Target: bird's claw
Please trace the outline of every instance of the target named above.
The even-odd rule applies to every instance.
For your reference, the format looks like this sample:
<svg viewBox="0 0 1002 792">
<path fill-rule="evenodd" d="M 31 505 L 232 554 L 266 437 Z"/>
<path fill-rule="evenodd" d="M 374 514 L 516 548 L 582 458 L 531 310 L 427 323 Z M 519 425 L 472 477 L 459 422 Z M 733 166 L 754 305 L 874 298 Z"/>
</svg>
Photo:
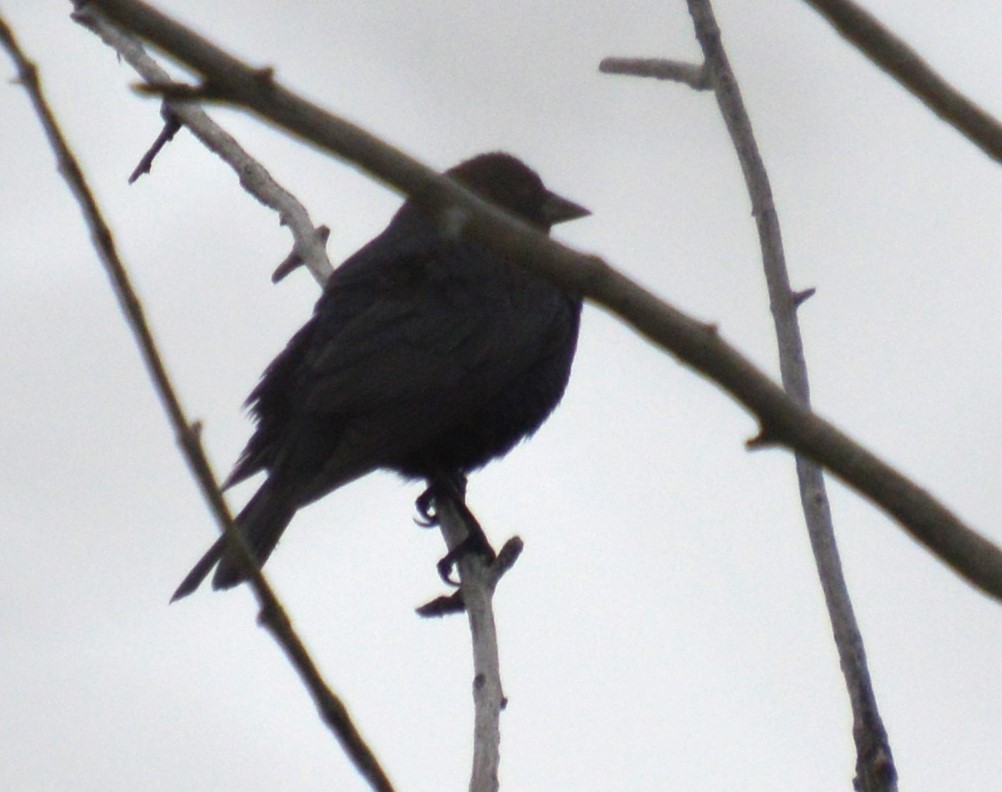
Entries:
<svg viewBox="0 0 1002 792">
<path fill-rule="evenodd" d="M 489 565 L 498 557 L 481 530 L 475 530 L 468 534 L 465 539 L 449 551 L 436 565 L 440 578 L 448 585 L 459 587 L 460 582 L 452 578 L 452 570 L 462 558 L 469 554 L 476 553 L 485 559 Z"/>
<path fill-rule="evenodd" d="M 415 500 L 415 507 L 419 515 L 414 518 L 414 522 L 421 527 L 426 528 L 431 528 L 438 525 L 438 516 L 435 507 L 435 487 L 432 485 L 426 488 Z"/>
</svg>

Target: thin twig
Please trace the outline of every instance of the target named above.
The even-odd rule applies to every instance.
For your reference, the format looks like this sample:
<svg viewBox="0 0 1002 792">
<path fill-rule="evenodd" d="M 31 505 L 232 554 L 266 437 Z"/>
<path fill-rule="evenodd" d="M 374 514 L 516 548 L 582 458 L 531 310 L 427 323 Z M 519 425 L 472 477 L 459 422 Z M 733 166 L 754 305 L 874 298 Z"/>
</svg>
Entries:
<svg viewBox="0 0 1002 792">
<path fill-rule="evenodd" d="M 683 83 L 697 90 L 706 90 L 712 87 L 709 72 L 703 65 L 679 61 L 651 58 L 636 58 L 606 57 L 599 63 L 599 72 L 610 74 L 646 77 Z"/>
<path fill-rule="evenodd" d="M 784 388 L 799 404 L 810 406 L 808 374 L 797 316 L 798 295 L 791 290 L 779 222 L 768 177 L 736 79 L 730 66 L 709 0 L 688 0 L 689 9 L 712 81 L 716 98 L 742 167 L 758 231 L 771 308 L 778 341 L 781 375 Z M 858 628 L 838 554 L 830 508 L 821 467 L 799 453 L 795 455 L 802 506 L 854 717 L 853 733 L 856 744 L 856 788 L 864 792 L 895 792 L 896 774 L 887 735 L 881 719 L 866 662 L 861 633 Z"/>
<path fill-rule="evenodd" d="M 715 328 L 694 320 L 631 281 L 597 257 L 583 255 L 538 232 L 352 124 L 293 94 L 273 80 L 264 85 L 259 73 L 190 30 L 137 0 L 90 0 L 117 23 L 155 44 L 224 88 L 229 100 L 369 172 L 372 176 L 421 201 L 428 211 L 447 218 L 451 227 L 485 243 L 571 292 L 580 293 L 619 316 L 644 336 L 694 370 L 712 380 L 747 407 L 760 420 L 762 440 L 784 445 L 820 463 L 895 519 L 903 529 L 971 583 L 997 599 L 1002 599 L 1002 552 L 919 486 L 792 398 L 736 350 L 720 338 Z"/>
<path fill-rule="evenodd" d="M 937 73 L 903 40 L 888 29 L 875 17 L 863 8 L 848 0 L 804 0 L 829 21 L 839 32 L 873 62 L 904 86 L 938 116 L 951 125 L 996 161 L 1002 162 L 1002 124 L 989 113 L 958 91 Z"/>
<path fill-rule="evenodd" d="M 183 125 L 171 108 L 170 104 L 166 101 L 162 104 L 161 115 L 164 120 L 164 126 L 149 149 L 143 156 L 129 177 L 128 182 L 133 185 L 142 175 L 151 173 L 154 160 L 167 143 L 171 142 Z"/>
<path fill-rule="evenodd" d="M 76 159 L 70 150 L 42 94 L 35 66 L 24 56 L 5 21 L 0 17 L 0 41 L 10 53 L 18 69 L 19 82 L 25 87 L 57 159 L 59 170 L 80 205 L 98 253 L 141 352 L 145 364 L 187 460 L 220 527 L 244 574 L 248 577 L 259 603 L 262 621 L 283 648 L 309 689 L 324 718 L 360 772 L 376 791 L 392 792 L 391 784 L 354 725 L 343 703 L 327 686 L 294 630 L 284 610 L 265 580 L 234 523 L 201 445 L 198 425 L 190 423 L 184 413 L 157 349 L 140 302 L 132 287 L 125 267 L 118 255 L 111 231 L 104 220 Z"/>
<path fill-rule="evenodd" d="M 175 118 L 187 127 L 199 141 L 231 167 L 239 178 L 241 185 L 260 202 L 278 213 L 281 224 L 289 227 L 294 243 L 292 256 L 299 265 L 304 263 L 321 286 L 332 271 L 325 246 L 329 232 L 314 226 L 305 207 L 242 148 L 234 138 L 217 124 L 197 105 L 176 101 L 164 100 L 166 118 Z M 149 84 L 169 84 L 172 78 L 146 51 L 137 39 L 103 19 L 88 3 L 73 12 L 73 19 L 99 36 L 103 42 L 113 49 Z M 129 181 L 134 181 L 140 170 L 149 163 L 159 150 L 155 145 L 145 156 Z"/>
</svg>

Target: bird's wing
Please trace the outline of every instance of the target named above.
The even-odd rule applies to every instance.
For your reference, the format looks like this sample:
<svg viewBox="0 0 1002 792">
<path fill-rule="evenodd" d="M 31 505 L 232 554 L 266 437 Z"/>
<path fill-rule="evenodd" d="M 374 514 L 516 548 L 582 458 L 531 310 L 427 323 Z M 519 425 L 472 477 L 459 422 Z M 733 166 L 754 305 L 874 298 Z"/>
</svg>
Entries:
<svg viewBox="0 0 1002 792">
<path fill-rule="evenodd" d="M 438 412 L 472 409 L 517 377 L 546 351 L 537 347 L 559 320 L 562 304 L 544 304 L 543 308 L 524 291 L 535 286 L 519 273 L 509 280 L 509 266 L 480 251 L 473 252 L 450 245 L 418 251 L 371 266 L 350 270 L 332 284 L 317 311 L 317 327 L 307 355 L 307 386 L 301 404 L 310 412 L 326 414 L 368 412 L 386 406 L 425 405 Z"/>
<path fill-rule="evenodd" d="M 449 427 L 461 424 L 547 356 L 549 343 L 556 350 L 577 327 L 567 324 L 568 303 L 563 296 L 480 248 L 472 249 L 396 222 L 334 271 L 312 317 L 269 367 L 248 401 L 259 423 L 227 483 L 228 487 L 289 456 L 302 468 L 308 449 L 333 449 L 347 430 L 382 449 L 386 443 L 407 441 L 416 445 Z M 540 288 L 549 296 L 540 300 Z"/>
</svg>

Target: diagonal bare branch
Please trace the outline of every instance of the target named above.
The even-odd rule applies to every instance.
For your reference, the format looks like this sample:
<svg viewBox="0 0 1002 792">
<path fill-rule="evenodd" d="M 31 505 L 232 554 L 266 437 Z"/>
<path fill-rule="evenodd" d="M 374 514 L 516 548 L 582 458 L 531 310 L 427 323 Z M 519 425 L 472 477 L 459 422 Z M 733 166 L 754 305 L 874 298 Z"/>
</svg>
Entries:
<svg viewBox="0 0 1002 792">
<path fill-rule="evenodd" d="M 25 87 L 57 159 L 60 171 L 80 206 L 100 258 L 141 352 L 143 359 L 190 467 L 226 540 L 248 578 L 260 606 L 261 620 L 282 647 L 307 686 L 324 718 L 358 769 L 375 791 L 392 792 L 392 786 L 377 760 L 354 725 L 344 704 L 329 688 L 295 632 L 287 615 L 253 559 L 240 532 L 236 529 L 232 518 L 201 445 L 198 423 L 192 424 L 186 417 L 158 351 L 142 307 L 116 249 L 111 231 L 104 219 L 76 159 L 69 148 L 42 93 L 36 69 L 19 48 L 11 30 L 0 17 L 0 43 L 8 50 L 18 69 L 20 83 Z"/>
<path fill-rule="evenodd" d="M 985 110 L 958 91 L 928 65 L 915 50 L 862 7 L 848 0 L 804 0 L 830 22 L 835 29 L 872 61 L 916 96 L 933 112 L 956 129 L 996 161 L 1002 162 L 1002 124 Z"/>
<path fill-rule="evenodd" d="M 314 278 L 322 285 L 333 269 L 324 248 L 329 231 L 314 226 L 307 211 L 297 199 L 279 183 L 198 105 L 166 99 L 164 103 L 166 119 L 175 119 L 189 129 L 202 144 L 230 166 L 238 176 L 242 186 L 261 203 L 277 212 L 281 223 L 289 228 L 295 244 L 290 258 L 307 266 Z M 146 51 L 137 39 L 102 19 L 100 15 L 85 5 L 73 14 L 74 20 L 96 34 L 119 54 L 148 84 L 169 83 L 172 77 Z M 156 143 L 129 180 L 134 180 L 157 152 Z M 170 120 L 161 137 L 170 129 Z"/>
</svg>

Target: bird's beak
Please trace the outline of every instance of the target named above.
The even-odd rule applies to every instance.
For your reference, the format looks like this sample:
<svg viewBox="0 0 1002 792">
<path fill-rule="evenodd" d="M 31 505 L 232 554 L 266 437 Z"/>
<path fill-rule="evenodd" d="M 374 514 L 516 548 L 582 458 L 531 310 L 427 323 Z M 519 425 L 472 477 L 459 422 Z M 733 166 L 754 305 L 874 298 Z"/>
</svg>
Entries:
<svg viewBox="0 0 1002 792">
<path fill-rule="evenodd" d="M 548 224 L 553 225 L 588 216 L 592 213 L 587 209 L 571 201 L 549 191 L 544 202 L 542 214 Z"/>
</svg>

